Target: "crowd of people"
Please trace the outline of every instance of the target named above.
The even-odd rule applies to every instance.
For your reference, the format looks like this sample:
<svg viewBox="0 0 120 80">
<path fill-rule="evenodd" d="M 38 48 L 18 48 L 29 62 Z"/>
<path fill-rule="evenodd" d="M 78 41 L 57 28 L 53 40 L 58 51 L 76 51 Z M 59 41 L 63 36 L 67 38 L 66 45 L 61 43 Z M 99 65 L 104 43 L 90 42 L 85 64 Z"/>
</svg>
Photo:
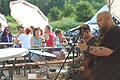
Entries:
<svg viewBox="0 0 120 80">
<path fill-rule="evenodd" d="M 44 30 L 40 29 L 40 27 L 36 28 L 32 26 L 28 27 L 30 28 L 25 28 L 21 26 L 18 29 L 18 31 L 16 35 L 14 36 L 12 35 L 10 27 L 5 27 L 4 31 L 2 32 L 1 30 L 1 33 L 0 42 L 4 42 L 9 44 L 3 44 L 2 43 L 1 48 L 7 48 L 11 47 L 18 48 L 24 48 L 29 49 L 36 48 L 38 49 L 42 47 L 42 48 L 45 47 L 57 48 L 61 48 L 62 46 L 66 46 L 68 43 L 64 36 L 63 35 L 61 30 L 59 29 L 58 29 L 54 32 L 52 32 L 52 29 L 50 25 L 46 25 Z M 62 49 L 58 49 L 57 51 L 62 51 Z M 56 52 L 55 54 L 57 55 Z M 54 51 L 56 51 L 55 49 Z M 12 43 L 14 44 L 11 44 Z"/>
<path fill-rule="evenodd" d="M 80 74 L 74 75 L 76 76 L 74 80 L 119 80 L 120 78 L 120 69 L 119 71 L 120 65 L 120 43 L 120 29 L 114 22 L 110 13 L 106 12 L 102 12 L 97 15 L 97 22 L 99 27 L 100 37 L 99 44 L 97 44 L 97 47 L 95 42 L 99 40 L 93 35 L 91 33 L 89 26 L 85 24 L 81 25 L 80 24 L 82 31 L 82 39 L 78 42 L 78 46 L 80 50 L 80 51 L 84 53 L 84 59 L 80 56 L 74 60 L 83 60 L 83 63 L 81 64 L 80 71 L 81 72 Z M 27 48 L 27 49 L 31 48 L 50 47 L 54 47 L 61 48 L 59 47 L 68 45 L 68 41 L 66 39 L 62 34 L 62 31 L 58 29 L 53 33 L 50 25 L 47 25 L 43 31 L 39 28 L 35 28 L 32 26 L 29 28 L 20 27 L 18 30 L 18 32 L 14 39 L 15 47 Z M 10 27 L 6 27 L 2 33 L 0 29 L 0 41 L 3 42 L 12 42 L 13 40 L 13 35 L 11 34 Z M 62 49 L 56 49 L 53 51 L 58 52 L 62 51 L 60 50 Z M 14 45 L 12 45 L 4 45 L 4 47 L 10 47 Z M 83 76 L 81 78 L 81 73 L 82 73 Z M 87 61 L 87 62 L 85 61 L 86 59 Z M 55 54 L 57 54 L 56 52 Z"/>
<path fill-rule="evenodd" d="M 5 27 L 4 31 L 0 31 L 0 36 L 1 34 L 0 38 L 0 42 L 12 42 L 14 43 L 14 47 L 25 48 L 29 49 L 32 48 L 48 47 L 57 47 L 58 43 L 60 46 L 64 46 L 68 44 L 67 40 L 65 38 L 62 34 L 62 31 L 59 29 L 58 29 L 54 32 L 53 33 L 50 25 L 47 25 L 44 30 L 40 29 L 40 27 L 36 28 L 35 28 L 32 26 L 29 27 L 31 28 L 25 28 L 21 26 L 20 26 L 16 35 L 14 36 L 12 35 L 10 27 Z M 13 45 L 12 45 L 11 45 L 6 44 L 2 46 L 6 47 L 13 47 Z M 58 37 L 58 41 L 57 43 L 57 39 Z"/>
</svg>

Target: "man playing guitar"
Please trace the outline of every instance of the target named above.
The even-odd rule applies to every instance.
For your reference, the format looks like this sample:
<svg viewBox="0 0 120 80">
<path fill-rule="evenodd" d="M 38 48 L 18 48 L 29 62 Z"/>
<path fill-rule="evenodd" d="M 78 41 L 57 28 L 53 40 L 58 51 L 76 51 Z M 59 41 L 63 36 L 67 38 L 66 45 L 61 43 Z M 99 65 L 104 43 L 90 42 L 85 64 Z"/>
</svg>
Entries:
<svg viewBox="0 0 120 80">
<path fill-rule="evenodd" d="M 93 68 L 95 64 L 95 59 L 94 61 L 95 57 L 95 56 L 92 55 L 87 52 L 83 52 L 83 56 L 79 56 L 79 57 L 75 59 L 75 62 L 77 62 L 81 60 L 82 63 L 80 65 L 80 69 L 79 67 L 80 72 L 78 72 L 75 78 L 77 78 L 74 80 L 81 80 L 81 77 L 83 77 L 83 80 L 90 80 L 91 72 L 92 72 L 92 68 Z M 82 31 L 81 35 L 83 36 L 81 36 L 83 40 L 81 40 L 79 41 L 82 42 L 84 40 L 85 41 L 87 45 L 92 46 L 92 45 L 96 45 L 97 38 L 91 33 L 90 28 L 87 24 L 82 24 L 81 27 Z M 81 75 L 83 76 L 80 76 Z"/>
</svg>

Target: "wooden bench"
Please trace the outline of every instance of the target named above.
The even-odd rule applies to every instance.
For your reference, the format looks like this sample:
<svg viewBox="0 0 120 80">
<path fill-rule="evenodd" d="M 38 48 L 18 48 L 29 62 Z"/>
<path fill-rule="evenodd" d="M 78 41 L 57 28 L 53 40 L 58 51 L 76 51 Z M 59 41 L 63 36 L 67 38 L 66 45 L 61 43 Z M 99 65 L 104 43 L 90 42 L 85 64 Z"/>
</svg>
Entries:
<svg viewBox="0 0 120 80">
<path fill-rule="evenodd" d="M 19 63 L 15 64 L 15 68 L 25 67 L 24 68 L 24 76 L 26 76 L 26 72 L 27 68 L 32 66 L 33 67 L 34 66 L 45 65 L 46 64 L 45 61 L 41 61 L 43 62 L 33 62 L 23 63 Z M 57 60 L 53 61 L 47 61 L 48 65 L 59 64 L 63 64 L 65 60 Z M 7 68 L 9 69 L 13 67 L 13 64 L 7 64 L 6 63 L 5 68 Z M 71 60 L 72 62 L 71 58 L 70 60 L 67 60 L 66 63 L 70 62 Z M 4 67 L 2 66 L 4 65 L 0 65 L 0 68 Z M 30 69 L 31 69 L 32 68 L 30 68 Z"/>
<path fill-rule="evenodd" d="M 43 61 L 41 62 L 35 62 L 23 63 L 15 64 L 15 67 L 19 67 L 30 66 L 41 65 L 45 65 L 45 62 Z M 50 64 L 61 64 L 65 61 L 63 60 L 57 60 L 55 61 L 47 61 L 49 65 Z M 13 67 L 13 64 L 7 64 L 6 63 L 5 68 L 8 68 Z M 72 62 L 71 58 L 70 60 L 67 60 L 66 63 L 70 62 L 71 60 Z M 2 66 L 4 65 L 0 65 L 0 69 Z"/>
</svg>

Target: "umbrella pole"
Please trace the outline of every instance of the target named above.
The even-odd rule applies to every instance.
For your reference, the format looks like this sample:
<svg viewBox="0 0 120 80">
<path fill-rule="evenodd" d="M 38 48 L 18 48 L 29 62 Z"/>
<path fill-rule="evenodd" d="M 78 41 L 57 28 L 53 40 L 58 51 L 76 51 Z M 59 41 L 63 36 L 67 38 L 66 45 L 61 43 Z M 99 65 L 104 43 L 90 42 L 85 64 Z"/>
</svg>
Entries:
<svg viewBox="0 0 120 80">
<path fill-rule="evenodd" d="M 109 6 L 108 5 L 109 8 L 109 12 L 111 15 L 111 0 L 109 0 L 109 4 L 108 2 Z"/>
</svg>

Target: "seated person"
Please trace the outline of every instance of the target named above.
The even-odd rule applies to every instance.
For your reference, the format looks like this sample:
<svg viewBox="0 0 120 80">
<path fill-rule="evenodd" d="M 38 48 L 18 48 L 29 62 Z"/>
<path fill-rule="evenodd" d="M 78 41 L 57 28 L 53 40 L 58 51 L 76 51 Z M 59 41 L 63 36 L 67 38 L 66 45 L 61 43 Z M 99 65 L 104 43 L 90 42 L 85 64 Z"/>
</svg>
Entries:
<svg viewBox="0 0 120 80">
<path fill-rule="evenodd" d="M 31 43 L 31 47 L 34 48 L 38 48 L 46 46 L 45 45 L 45 41 L 43 37 L 38 34 L 40 34 L 40 30 L 37 28 L 35 28 L 33 32 L 33 36 L 32 36 L 30 41 Z"/>
<path fill-rule="evenodd" d="M 46 47 L 53 47 L 53 40 L 55 37 L 54 33 L 53 33 L 50 25 L 47 25 L 44 30 L 44 36 L 46 43 Z"/>
<path fill-rule="evenodd" d="M 55 32 L 56 37 L 54 38 L 53 45 L 57 47 L 59 43 L 59 47 L 60 46 L 64 46 L 68 45 L 68 41 L 66 39 L 63 35 L 60 29 L 57 29 Z M 59 42 L 58 44 L 57 42 L 58 40 Z"/>
<path fill-rule="evenodd" d="M 31 48 L 36 48 L 45 47 L 45 41 L 43 37 L 41 36 L 40 35 L 40 30 L 37 28 L 36 27 L 33 31 L 33 36 L 32 36 L 30 41 L 31 43 Z M 36 55 L 38 54 L 31 53 L 31 59 L 34 61 L 41 61 L 41 57 L 43 56 L 39 55 Z"/>
<path fill-rule="evenodd" d="M 65 57 L 65 51 L 60 47 L 68 45 L 68 43 L 64 36 L 62 34 L 61 30 L 57 29 L 55 32 L 56 36 L 53 41 L 53 44 L 55 48 L 53 53 L 57 55 L 58 57 L 58 59 L 64 59 Z"/>
<path fill-rule="evenodd" d="M 14 43 L 14 47 L 17 48 L 21 48 L 21 44 L 19 42 L 17 38 L 22 34 L 26 34 L 25 33 L 24 27 L 20 26 L 19 26 L 17 30 L 18 30 L 16 35 L 13 41 Z"/>
<path fill-rule="evenodd" d="M 12 42 L 12 41 L 13 35 L 12 37 L 11 31 L 9 27 L 6 27 L 3 32 L 1 36 L 1 42 Z M 10 47 L 14 46 L 10 44 L 5 44 L 7 45 L 3 45 L 3 48 Z"/>
<path fill-rule="evenodd" d="M 18 38 L 16 39 L 21 43 L 21 47 L 24 48 L 30 49 L 31 47 L 30 40 L 32 35 L 29 33 L 31 32 L 30 28 L 26 28 L 25 31 L 25 33 L 24 34 L 20 34 Z"/>
<path fill-rule="evenodd" d="M 93 68 L 94 68 L 96 61 L 96 57 L 94 55 L 90 54 L 86 51 L 87 52 L 82 52 L 81 50 L 81 55 L 79 57 L 75 58 L 74 62 L 75 61 L 74 65 L 73 62 L 69 63 L 72 67 L 73 66 L 76 64 L 80 64 L 79 65 L 75 67 L 79 67 L 79 72 L 75 75 L 76 79 L 74 80 L 80 80 L 80 76 L 81 78 L 85 78 L 81 80 L 90 80 Z M 81 38 L 80 43 L 85 42 L 86 42 L 86 44 L 90 46 L 93 45 L 98 45 L 97 41 L 98 43 L 98 39 L 91 33 L 90 27 L 86 24 L 82 24 L 81 26 L 80 24 L 82 31 L 81 35 L 82 39 Z"/>
</svg>

